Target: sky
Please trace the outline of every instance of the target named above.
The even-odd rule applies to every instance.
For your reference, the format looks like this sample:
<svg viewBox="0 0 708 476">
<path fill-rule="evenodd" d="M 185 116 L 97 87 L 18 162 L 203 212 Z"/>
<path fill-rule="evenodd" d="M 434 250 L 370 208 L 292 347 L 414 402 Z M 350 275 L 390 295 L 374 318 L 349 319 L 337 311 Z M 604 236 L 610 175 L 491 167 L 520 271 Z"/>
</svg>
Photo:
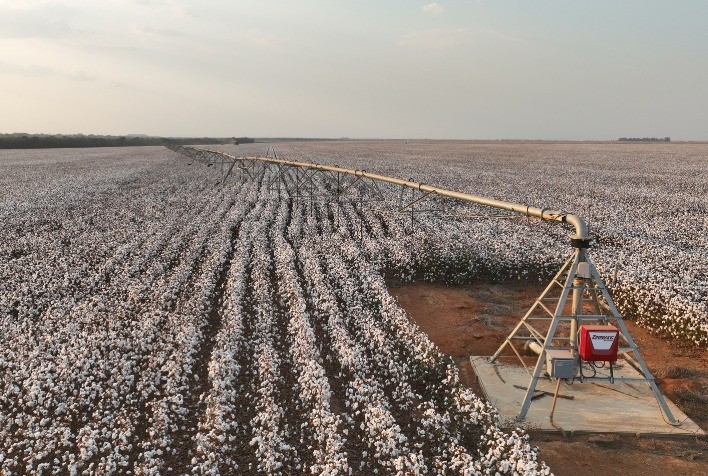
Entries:
<svg viewBox="0 0 708 476">
<path fill-rule="evenodd" d="M 0 132 L 112 134 L 142 134 L 170 136 L 322 137 L 379 138 L 609 140 L 621 137 L 670 137 L 674 140 L 708 140 L 708 2 L 701 0 L 576 1 L 572 0 L 441 0 L 437 2 L 405 0 L 235 0 L 231 1 L 143 0 L 0 0 Z"/>
</svg>

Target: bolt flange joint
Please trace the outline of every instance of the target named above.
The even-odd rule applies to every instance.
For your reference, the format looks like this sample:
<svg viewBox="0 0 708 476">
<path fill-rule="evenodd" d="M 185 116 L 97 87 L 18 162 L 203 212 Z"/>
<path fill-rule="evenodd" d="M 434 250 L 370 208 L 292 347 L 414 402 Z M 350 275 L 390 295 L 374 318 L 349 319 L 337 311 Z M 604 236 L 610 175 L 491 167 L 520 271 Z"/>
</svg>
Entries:
<svg viewBox="0 0 708 476">
<path fill-rule="evenodd" d="M 575 248 L 582 249 L 586 249 L 590 248 L 592 239 L 591 237 L 587 236 L 571 235 L 570 237 L 571 245 Z"/>
</svg>

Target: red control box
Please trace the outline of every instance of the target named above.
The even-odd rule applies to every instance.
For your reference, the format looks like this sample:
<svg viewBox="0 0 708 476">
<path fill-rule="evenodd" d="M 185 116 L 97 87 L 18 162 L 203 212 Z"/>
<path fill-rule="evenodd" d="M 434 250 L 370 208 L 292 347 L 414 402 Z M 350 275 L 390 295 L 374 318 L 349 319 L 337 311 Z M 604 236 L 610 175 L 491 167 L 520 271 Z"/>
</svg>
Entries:
<svg viewBox="0 0 708 476">
<path fill-rule="evenodd" d="M 580 327 L 579 348 L 579 353 L 581 358 L 586 361 L 616 361 L 617 357 L 619 341 L 619 331 L 616 327 L 609 325 L 583 325 Z"/>
</svg>

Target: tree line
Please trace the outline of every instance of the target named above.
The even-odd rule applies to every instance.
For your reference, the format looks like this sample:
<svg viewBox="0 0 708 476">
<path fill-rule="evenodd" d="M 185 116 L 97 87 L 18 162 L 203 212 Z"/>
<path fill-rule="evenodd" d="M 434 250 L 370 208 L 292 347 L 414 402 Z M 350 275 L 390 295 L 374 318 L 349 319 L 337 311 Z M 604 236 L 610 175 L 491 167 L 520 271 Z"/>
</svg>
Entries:
<svg viewBox="0 0 708 476">
<path fill-rule="evenodd" d="M 627 138 L 623 137 L 618 139 L 620 141 L 641 142 L 670 142 L 670 137 L 658 138 L 654 137 L 636 138 Z"/>
<path fill-rule="evenodd" d="M 229 137 L 225 138 L 203 137 L 194 138 L 174 137 L 163 137 L 136 135 L 115 136 L 109 135 L 94 135 L 74 134 L 70 135 L 58 134 L 54 135 L 45 134 L 10 133 L 12 134 L 0 134 L 0 149 L 64 148 L 104 147 L 139 146 L 172 145 L 174 144 L 183 145 L 231 144 L 254 143 L 254 139 L 246 137 Z"/>
</svg>

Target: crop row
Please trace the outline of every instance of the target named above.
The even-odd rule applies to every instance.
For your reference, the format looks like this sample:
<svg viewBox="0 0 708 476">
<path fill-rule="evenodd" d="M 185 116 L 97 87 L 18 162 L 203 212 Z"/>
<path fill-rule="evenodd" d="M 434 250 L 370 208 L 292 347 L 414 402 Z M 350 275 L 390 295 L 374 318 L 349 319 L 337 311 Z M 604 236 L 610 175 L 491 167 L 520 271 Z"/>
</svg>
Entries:
<svg viewBox="0 0 708 476">
<path fill-rule="evenodd" d="M 287 190 L 272 186 L 271 176 L 214 187 L 213 170 L 189 164 L 165 149 L 122 149 L 113 153 L 82 151 L 83 157 L 66 157 L 55 151 L 42 151 L 30 159 L 36 181 L 31 189 L 22 161 L 7 152 L 0 164 L 5 176 L 17 176 L 4 199 L 15 206 L 2 209 L 0 314 L 5 345 L 0 350 L 0 467 L 5 474 L 393 474 L 548 474 L 522 433 L 502 433 L 495 410 L 459 383 L 456 366 L 420 332 L 388 293 L 381 268 L 413 261 L 405 242 L 406 221 L 348 203 L 317 203 L 305 208 Z"/>
</svg>

